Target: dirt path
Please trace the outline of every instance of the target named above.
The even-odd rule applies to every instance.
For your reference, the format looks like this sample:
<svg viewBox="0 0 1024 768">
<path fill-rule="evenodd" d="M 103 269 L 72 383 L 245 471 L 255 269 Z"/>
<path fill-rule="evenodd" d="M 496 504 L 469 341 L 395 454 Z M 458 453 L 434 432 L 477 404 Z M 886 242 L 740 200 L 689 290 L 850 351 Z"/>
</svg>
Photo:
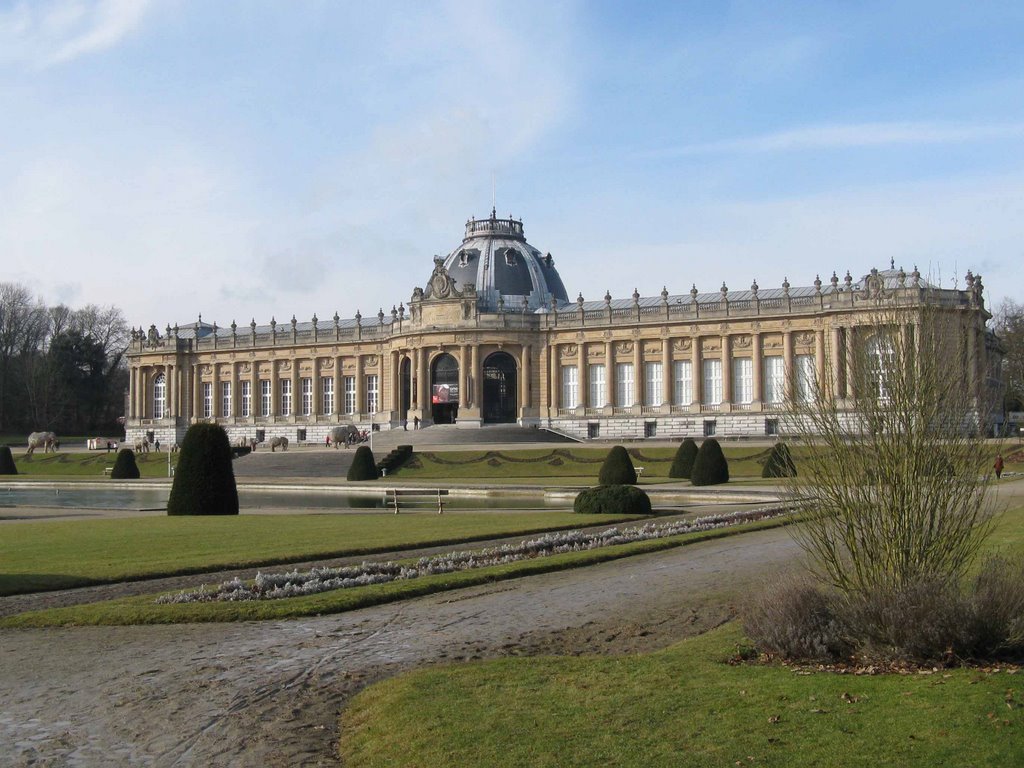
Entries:
<svg viewBox="0 0 1024 768">
<path fill-rule="evenodd" d="M 0 765 L 25 766 L 145 765 L 150 766 L 265 766 L 336 765 L 337 715 L 351 695 L 369 683 L 403 670 L 431 663 L 514 654 L 624 652 L 652 649 L 732 619 L 735 599 L 794 562 L 797 550 L 786 531 L 776 529 L 737 536 L 591 567 L 472 588 L 335 616 L 293 621 L 244 624 L 30 630 L 3 630 L 0 638 Z"/>
</svg>

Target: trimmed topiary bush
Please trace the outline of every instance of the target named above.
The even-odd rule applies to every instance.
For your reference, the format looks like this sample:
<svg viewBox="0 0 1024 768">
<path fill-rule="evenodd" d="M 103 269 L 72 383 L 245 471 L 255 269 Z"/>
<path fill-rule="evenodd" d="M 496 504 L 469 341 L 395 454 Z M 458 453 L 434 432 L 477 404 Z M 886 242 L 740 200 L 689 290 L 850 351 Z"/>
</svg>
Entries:
<svg viewBox="0 0 1024 768">
<path fill-rule="evenodd" d="M 669 478 L 675 478 L 690 479 L 693 466 L 698 451 L 698 447 L 695 441 L 691 438 L 687 438 L 679 445 L 669 472 Z"/>
<path fill-rule="evenodd" d="M 239 511 L 238 495 L 232 465 L 231 450 L 226 432 L 219 425 L 206 423 L 191 425 L 181 445 L 180 454 L 168 503 L 168 515 L 237 515 Z"/>
<path fill-rule="evenodd" d="M 650 515 L 652 510 L 650 499 L 644 491 L 632 485 L 603 485 L 588 489 L 578 494 L 574 502 L 574 512 L 584 514 L 625 514 Z"/>
<path fill-rule="evenodd" d="M 17 475 L 18 473 L 12 454 L 10 447 L 6 446 L 0 446 L 0 475 Z"/>
<path fill-rule="evenodd" d="M 625 448 L 621 446 L 613 446 L 609 452 L 599 472 L 599 482 L 601 486 L 622 485 L 634 485 L 637 481 L 637 475 L 631 460 Z"/>
<path fill-rule="evenodd" d="M 375 464 L 373 454 L 368 446 L 362 445 L 357 448 L 351 465 L 348 471 L 347 480 L 352 481 L 359 481 L 374 480 L 378 478 L 379 474 Z"/>
<path fill-rule="evenodd" d="M 118 452 L 110 475 L 111 479 L 136 479 L 140 478 L 141 474 L 136 461 L 134 450 L 126 448 Z"/>
<path fill-rule="evenodd" d="M 703 441 L 697 453 L 691 473 L 691 483 L 695 486 L 702 486 L 726 483 L 729 479 L 728 463 L 717 440 L 710 438 Z"/>
<path fill-rule="evenodd" d="M 791 456 L 788 446 L 785 443 L 779 442 L 772 446 L 769 456 L 763 467 L 762 474 L 762 478 L 776 478 L 793 477 L 797 476 L 797 470 Z"/>
</svg>

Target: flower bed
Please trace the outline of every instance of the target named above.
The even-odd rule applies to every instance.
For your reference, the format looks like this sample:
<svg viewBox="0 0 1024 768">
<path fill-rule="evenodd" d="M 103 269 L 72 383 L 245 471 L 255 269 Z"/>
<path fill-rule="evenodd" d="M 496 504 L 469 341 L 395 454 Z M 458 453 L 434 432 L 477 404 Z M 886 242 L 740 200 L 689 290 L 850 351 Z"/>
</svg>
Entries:
<svg viewBox="0 0 1024 768">
<path fill-rule="evenodd" d="M 421 558 L 414 563 L 404 564 L 393 562 L 365 562 L 359 565 L 334 568 L 314 568 L 303 572 L 259 573 L 251 583 L 236 578 L 209 589 L 205 586 L 157 598 L 156 602 L 164 604 L 200 602 L 266 600 L 309 595 L 331 590 L 356 587 L 492 566 L 569 552 L 582 551 L 727 527 L 789 514 L 791 507 L 779 506 L 707 516 L 688 521 L 653 522 L 624 528 L 614 527 L 595 532 L 573 530 L 550 533 L 522 542 L 474 550 L 460 550 Z"/>
</svg>

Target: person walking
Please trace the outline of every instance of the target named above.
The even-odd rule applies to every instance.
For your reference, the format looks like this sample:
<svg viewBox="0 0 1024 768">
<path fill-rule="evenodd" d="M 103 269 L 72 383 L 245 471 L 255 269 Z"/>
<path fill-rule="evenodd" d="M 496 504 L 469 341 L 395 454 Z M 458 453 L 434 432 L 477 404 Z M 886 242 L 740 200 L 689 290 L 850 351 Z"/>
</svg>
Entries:
<svg viewBox="0 0 1024 768">
<path fill-rule="evenodd" d="M 998 453 L 994 464 L 994 468 L 997 479 L 1000 479 L 1004 466 L 1004 462 L 1003 457 Z"/>
</svg>

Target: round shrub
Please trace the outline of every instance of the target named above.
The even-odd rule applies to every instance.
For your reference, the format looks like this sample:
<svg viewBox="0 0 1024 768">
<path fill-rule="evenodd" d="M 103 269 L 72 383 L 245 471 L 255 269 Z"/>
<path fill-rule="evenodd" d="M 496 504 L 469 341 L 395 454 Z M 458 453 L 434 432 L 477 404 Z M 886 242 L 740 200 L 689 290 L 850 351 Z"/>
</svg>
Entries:
<svg viewBox="0 0 1024 768">
<path fill-rule="evenodd" d="M 637 481 L 637 475 L 631 460 L 625 448 L 621 446 L 613 446 L 609 452 L 599 472 L 599 482 L 602 486 L 625 485 L 634 485 Z"/>
<path fill-rule="evenodd" d="M 698 451 L 698 447 L 695 441 L 691 438 L 687 438 L 679 445 L 669 472 L 669 478 L 675 478 L 690 479 L 693 466 Z"/>
<path fill-rule="evenodd" d="M 768 458 L 764 465 L 762 472 L 762 478 L 774 478 L 795 477 L 797 474 L 797 470 L 793 461 L 788 447 L 785 443 L 779 442 L 772 447 Z"/>
<path fill-rule="evenodd" d="M 0 446 L 0 475 L 17 475 L 18 471 L 14 462 L 11 449 L 7 446 Z"/>
<path fill-rule="evenodd" d="M 574 502 L 574 512 L 584 514 L 623 514 L 650 515 L 652 510 L 650 499 L 644 491 L 632 485 L 603 485 L 588 489 L 578 494 Z"/>
<path fill-rule="evenodd" d="M 726 483 L 729 479 L 728 463 L 717 440 L 710 438 L 702 442 L 695 459 L 691 474 L 691 483 L 695 486 L 702 486 Z"/>
<path fill-rule="evenodd" d="M 202 423 L 193 425 L 188 429 L 181 445 L 180 454 L 168 503 L 168 515 L 237 515 L 239 511 L 238 495 L 231 460 L 231 451 L 227 435 L 223 428 L 215 424 Z"/>
<path fill-rule="evenodd" d="M 110 476 L 113 479 L 136 479 L 140 478 L 140 471 L 137 464 L 134 451 L 126 448 L 118 451 Z"/>
<path fill-rule="evenodd" d="M 352 481 L 359 481 L 374 480 L 378 478 L 379 474 L 375 464 L 373 454 L 368 446 L 362 445 L 357 448 L 347 475 L 347 480 Z"/>
</svg>

